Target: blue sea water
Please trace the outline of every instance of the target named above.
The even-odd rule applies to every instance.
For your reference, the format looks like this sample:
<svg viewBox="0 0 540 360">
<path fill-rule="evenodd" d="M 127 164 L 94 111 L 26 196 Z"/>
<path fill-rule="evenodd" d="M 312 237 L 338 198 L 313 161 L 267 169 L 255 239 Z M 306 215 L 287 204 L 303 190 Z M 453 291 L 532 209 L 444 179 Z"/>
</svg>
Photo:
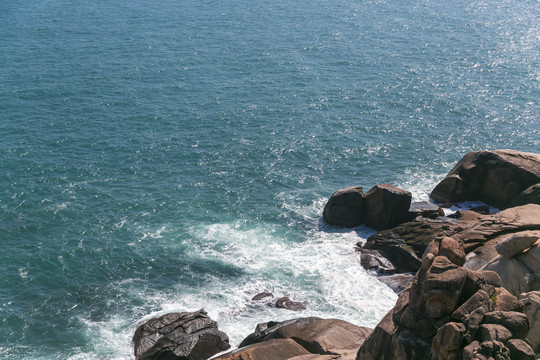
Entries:
<svg viewBox="0 0 540 360">
<path fill-rule="evenodd" d="M 413 0 L 257 1 L 237 0 L 205 1 L 181 0 L 147 1 L 1 0 L 0 13 L 0 359 L 132 359 L 131 336 L 141 322 L 169 311 L 187 311 L 205 308 L 236 345 L 261 322 L 303 316 L 333 317 L 373 327 L 395 303 L 396 295 L 360 267 L 352 246 L 374 232 L 364 227 L 351 230 L 332 228 L 320 220 L 324 203 L 334 190 L 351 185 L 371 186 L 387 182 L 413 191 L 415 199 L 427 200 L 429 191 L 465 153 L 475 150 L 505 148 L 540 153 L 540 3 L 535 0 Z M 309 310 L 298 313 L 253 304 L 250 297 L 265 290 L 306 303 Z"/>
</svg>

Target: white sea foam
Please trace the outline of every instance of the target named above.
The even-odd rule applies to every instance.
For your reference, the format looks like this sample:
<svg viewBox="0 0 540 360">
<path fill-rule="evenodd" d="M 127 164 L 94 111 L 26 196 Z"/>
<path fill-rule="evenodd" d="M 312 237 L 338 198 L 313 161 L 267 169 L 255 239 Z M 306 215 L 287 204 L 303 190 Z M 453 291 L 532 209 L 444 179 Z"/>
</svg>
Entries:
<svg viewBox="0 0 540 360">
<path fill-rule="evenodd" d="M 203 262 L 211 259 L 224 267 L 216 273 L 209 272 L 200 287 L 191 288 L 182 283 L 172 284 L 169 291 L 149 291 L 143 280 L 124 280 L 114 285 L 115 289 L 129 298 L 138 298 L 143 305 L 133 311 L 133 315 L 116 315 L 105 321 L 80 320 L 86 325 L 88 338 L 101 339 L 92 341 L 94 348 L 91 352 L 86 351 L 73 355 L 69 360 L 84 360 L 93 358 L 122 359 L 132 359 L 132 348 L 131 339 L 137 326 L 150 318 L 177 311 L 193 311 L 204 308 L 230 338 L 233 348 L 261 322 L 280 321 L 296 317 L 313 316 L 342 319 L 358 325 L 374 327 L 394 304 L 397 298 L 396 294 L 360 266 L 353 247 L 356 242 L 365 240 L 373 231 L 364 227 L 353 229 L 340 229 L 331 227 L 320 222 L 320 215 L 325 199 L 316 199 L 304 205 L 298 204 L 301 194 L 284 194 L 278 196 L 284 203 L 284 213 L 288 220 L 304 222 L 307 231 L 299 238 L 290 239 L 291 233 L 288 226 L 242 220 L 194 225 L 188 229 L 191 239 L 188 256 Z M 286 296 L 306 304 L 308 310 L 297 312 L 268 306 L 265 302 L 254 302 L 250 298 L 263 291 L 270 291 L 277 297 Z M 233 269 L 236 275 L 230 276 L 218 272 Z"/>
</svg>

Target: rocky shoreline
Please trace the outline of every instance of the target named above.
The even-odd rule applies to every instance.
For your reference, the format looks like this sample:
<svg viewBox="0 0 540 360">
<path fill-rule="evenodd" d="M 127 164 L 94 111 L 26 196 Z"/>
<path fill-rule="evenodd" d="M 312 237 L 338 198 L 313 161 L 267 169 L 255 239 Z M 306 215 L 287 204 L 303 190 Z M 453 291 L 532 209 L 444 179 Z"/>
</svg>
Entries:
<svg viewBox="0 0 540 360">
<path fill-rule="evenodd" d="M 540 359 L 540 155 L 509 150 L 496 150 L 468 153 L 431 192 L 434 203 L 412 203 L 410 192 L 387 184 L 377 185 L 364 194 L 362 187 L 356 186 L 336 191 L 325 206 L 323 216 L 327 223 L 337 226 L 354 227 L 364 224 L 380 231 L 356 246 L 362 267 L 374 271 L 380 280 L 401 295 L 395 306 L 373 330 L 335 319 L 299 318 L 281 322 L 268 322 L 257 325 L 255 332 L 245 338 L 237 350 L 215 357 L 222 360 L 309 359 L 436 359 Z M 174 313 L 150 320 L 138 327 L 133 340 L 136 360 L 181 359 L 203 360 L 224 352 L 231 347 L 228 338 L 207 315 L 203 310 L 193 313 Z M 448 210 L 451 206 L 463 201 L 481 201 L 487 205 L 468 210 L 452 212 Z M 302 310 L 304 305 L 282 297 L 272 305 L 291 310 Z M 254 301 L 273 297 L 272 293 L 260 295 Z M 491 213 L 490 206 L 502 210 Z"/>
</svg>

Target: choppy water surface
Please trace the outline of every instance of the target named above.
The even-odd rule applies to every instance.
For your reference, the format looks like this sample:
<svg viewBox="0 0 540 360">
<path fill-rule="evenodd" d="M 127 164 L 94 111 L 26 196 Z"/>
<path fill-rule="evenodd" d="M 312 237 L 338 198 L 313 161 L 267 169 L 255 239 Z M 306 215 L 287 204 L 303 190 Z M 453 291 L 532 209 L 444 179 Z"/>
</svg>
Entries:
<svg viewBox="0 0 540 360">
<path fill-rule="evenodd" d="M 539 152 L 540 8 L 537 1 L 310 1 L 126 1 L 75 2 L 66 0 L 6 1 L 0 2 L 0 243 L 0 359 L 132 359 L 131 337 L 136 326 L 146 319 L 170 311 L 206 309 L 236 344 L 260 322 L 302 316 L 334 317 L 373 327 L 394 304 L 396 296 L 359 265 L 352 245 L 371 234 L 371 229 L 342 230 L 325 225 L 320 218 L 325 201 L 334 190 L 347 186 L 390 183 L 410 190 L 421 200 L 463 154 L 472 150 L 503 148 Z M 295 313 L 252 304 L 251 297 L 264 290 L 307 303 L 308 311 Z"/>
</svg>

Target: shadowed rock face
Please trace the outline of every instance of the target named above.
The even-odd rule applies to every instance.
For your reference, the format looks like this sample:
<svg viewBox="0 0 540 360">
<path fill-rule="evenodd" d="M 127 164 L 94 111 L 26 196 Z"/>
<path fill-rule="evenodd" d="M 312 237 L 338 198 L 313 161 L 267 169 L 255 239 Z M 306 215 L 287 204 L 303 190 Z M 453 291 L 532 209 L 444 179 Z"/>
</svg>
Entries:
<svg viewBox="0 0 540 360">
<path fill-rule="evenodd" d="M 507 207 L 538 202 L 538 188 L 540 181 L 540 155 L 510 150 L 497 150 L 473 152 L 465 155 L 441 182 L 432 190 L 431 197 L 436 201 L 442 203 L 479 200 L 487 204 L 503 209 Z"/>
<path fill-rule="evenodd" d="M 204 310 L 191 313 L 171 313 L 158 318 L 153 318 L 138 327 L 133 338 L 135 356 L 137 360 L 204 360 L 218 353 L 230 348 L 229 340 L 226 334 L 217 329 L 217 323 L 209 318 Z"/>
</svg>

